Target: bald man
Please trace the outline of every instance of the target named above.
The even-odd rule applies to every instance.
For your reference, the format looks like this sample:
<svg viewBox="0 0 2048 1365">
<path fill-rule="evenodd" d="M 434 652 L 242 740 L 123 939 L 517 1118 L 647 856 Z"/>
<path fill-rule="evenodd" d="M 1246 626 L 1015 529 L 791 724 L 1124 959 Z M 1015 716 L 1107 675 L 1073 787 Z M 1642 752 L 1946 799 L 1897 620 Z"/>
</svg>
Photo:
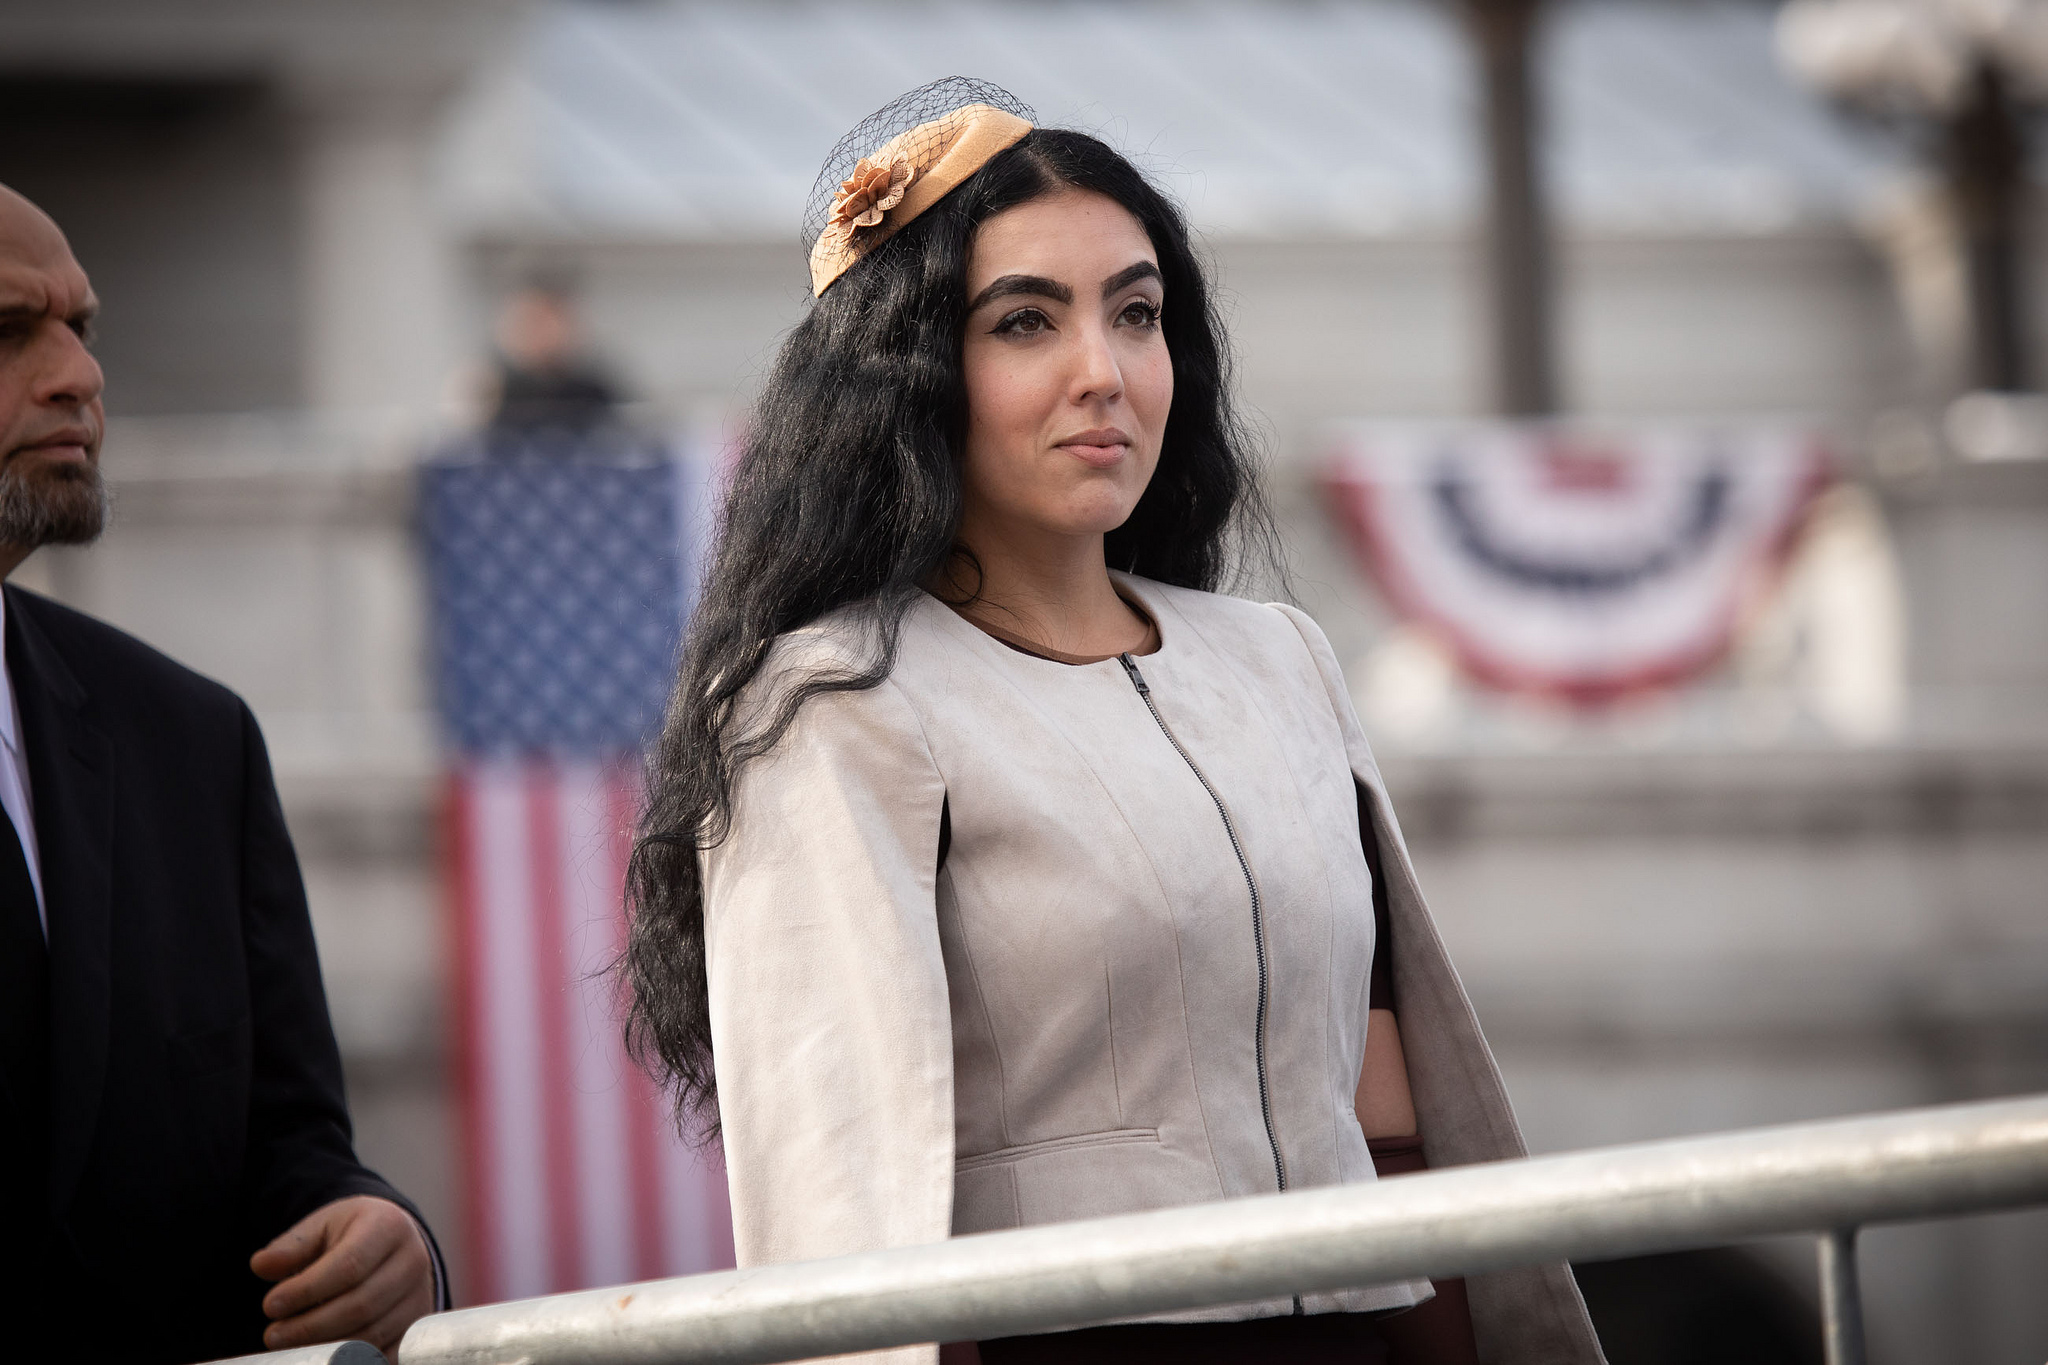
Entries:
<svg viewBox="0 0 2048 1365">
<path fill-rule="evenodd" d="M 26 1360 L 195 1361 L 354 1337 L 390 1349 L 414 1319 L 445 1304 L 438 1249 L 411 1204 L 356 1159 L 303 889 L 258 728 L 240 698 L 111 627 L 9 584 L 0 589 L 0 809 L 0 1305 L 0 1355 Z M 91 542 L 103 527 L 101 371 L 89 348 L 97 299 L 57 225 L 22 196 L 0 186 L 0 579 L 43 544 Z"/>
</svg>

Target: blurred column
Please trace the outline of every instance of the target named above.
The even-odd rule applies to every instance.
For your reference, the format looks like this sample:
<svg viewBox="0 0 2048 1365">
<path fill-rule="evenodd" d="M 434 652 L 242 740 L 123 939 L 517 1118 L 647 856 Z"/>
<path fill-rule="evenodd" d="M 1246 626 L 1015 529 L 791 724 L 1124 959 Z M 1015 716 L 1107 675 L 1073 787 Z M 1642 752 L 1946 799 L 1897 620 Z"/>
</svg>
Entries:
<svg viewBox="0 0 2048 1365">
<path fill-rule="evenodd" d="M 2022 115 L 2048 109 L 2048 0 L 1790 0 L 1778 14 L 1778 54 L 1793 72 L 1846 110 L 1904 134 L 1927 151 L 1941 182 L 1966 313 L 1964 381 L 1971 388 L 2011 393 L 2030 387 L 2025 343 L 2022 236 L 2026 205 L 2027 132 Z"/>
<path fill-rule="evenodd" d="M 1488 185 L 1485 245 L 1493 342 L 1493 406 L 1505 416 L 1531 416 L 1552 413 L 1558 404 L 1552 340 L 1550 245 L 1538 156 L 1540 127 L 1532 70 L 1532 52 L 1542 9 L 1541 0 L 1465 0 L 1480 63 Z"/>
<path fill-rule="evenodd" d="M 1970 338 L 1970 380 L 1974 388 L 2011 392 L 2028 388 L 2023 323 L 2022 233 L 2026 152 L 2025 135 L 2002 72 L 1987 62 L 1976 69 L 1964 102 L 1943 122 L 1940 135 L 1940 160 L 1957 220 L 1968 297 Z"/>
<path fill-rule="evenodd" d="M 300 93 L 299 103 L 302 140 L 305 393 L 310 407 L 332 413 L 379 414 L 410 425 L 433 415 L 459 357 L 455 319 L 458 255 L 433 201 L 432 162 L 447 91 L 441 88 L 394 90 L 342 87 Z"/>
</svg>

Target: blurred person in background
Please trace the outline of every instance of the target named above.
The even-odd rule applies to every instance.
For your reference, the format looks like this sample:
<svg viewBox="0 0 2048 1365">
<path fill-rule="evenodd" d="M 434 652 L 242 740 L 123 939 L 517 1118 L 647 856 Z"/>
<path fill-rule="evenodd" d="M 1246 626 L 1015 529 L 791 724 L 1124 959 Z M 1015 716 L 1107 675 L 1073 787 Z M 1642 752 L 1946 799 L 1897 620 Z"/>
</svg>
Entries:
<svg viewBox="0 0 2048 1365">
<path fill-rule="evenodd" d="M 8 584 L 0 594 L 5 643 L 0 708 L 0 1112 L 0 1293 L 9 1348 L 32 1360 L 183 1362 L 356 1337 L 390 1349 L 415 1319 L 445 1303 L 439 1252 L 413 1205 L 357 1160 L 302 882 L 256 722 L 239 697 L 103 623 Z M 102 374 L 88 347 L 97 300 L 57 225 L 26 199 L 0 186 L 0 577 L 42 545 L 91 542 L 104 524 Z"/>
<path fill-rule="evenodd" d="M 994 86 L 944 81 L 907 95 L 857 128 L 826 163 L 830 211 L 813 210 L 813 309 L 786 341 L 733 474 L 720 540 L 686 649 L 631 876 L 635 1043 L 665 1070 L 683 1114 L 719 1125 L 741 1265 L 822 1257 L 987 1232 L 1523 1155 L 1500 1077 L 1430 919 L 1330 645 L 1303 613 L 1217 594 L 1269 545 L 1251 446 L 1233 415 L 1225 339 L 1180 213 L 1123 158 L 1092 136 L 1031 127 L 1027 110 Z M 1438 1283 L 1413 1281 L 1172 1315 L 1171 1320 L 945 1346 L 942 1358 L 1011 1362 L 1598 1362 L 1601 1353 L 1567 1269 L 1550 1265 Z"/>
<path fill-rule="evenodd" d="M 573 296 L 567 281 L 536 276 L 503 304 L 496 330 L 497 355 L 489 381 L 489 429 L 493 433 L 527 437 L 551 431 L 582 436 L 616 421 L 622 396 L 608 371 L 588 354 Z"/>
</svg>

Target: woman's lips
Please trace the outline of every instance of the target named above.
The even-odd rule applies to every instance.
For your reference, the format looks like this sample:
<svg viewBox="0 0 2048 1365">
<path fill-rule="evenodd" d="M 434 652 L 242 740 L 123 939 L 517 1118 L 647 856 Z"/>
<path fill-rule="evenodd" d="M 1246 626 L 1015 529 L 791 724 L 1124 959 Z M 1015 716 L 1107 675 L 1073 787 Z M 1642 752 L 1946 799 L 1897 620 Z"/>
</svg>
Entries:
<svg viewBox="0 0 2048 1365">
<path fill-rule="evenodd" d="M 1108 429 L 1082 432 L 1059 443 L 1058 448 L 1065 450 L 1087 465 L 1097 468 L 1107 468 L 1122 460 L 1130 448 L 1130 438 L 1120 430 Z"/>
</svg>

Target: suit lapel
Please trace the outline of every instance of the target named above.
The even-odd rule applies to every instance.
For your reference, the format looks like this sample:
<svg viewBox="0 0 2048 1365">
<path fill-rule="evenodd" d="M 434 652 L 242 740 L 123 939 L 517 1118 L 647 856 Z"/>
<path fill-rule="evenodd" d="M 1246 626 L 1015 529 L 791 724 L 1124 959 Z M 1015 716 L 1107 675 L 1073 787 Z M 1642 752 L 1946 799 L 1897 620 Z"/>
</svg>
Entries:
<svg viewBox="0 0 2048 1365">
<path fill-rule="evenodd" d="M 92 720 L 89 695 L 33 617 L 34 601 L 10 585 L 6 593 L 5 657 L 21 720 L 21 744 L 29 775 L 48 924 L 51 980 L 51 1195 L 53 1212 L 61 1216 L 82 1173 L 98 1117 L 108 1059 L 111 1018 L 111 889 L 113 758 L 110 742 Z"/>
</svg>

